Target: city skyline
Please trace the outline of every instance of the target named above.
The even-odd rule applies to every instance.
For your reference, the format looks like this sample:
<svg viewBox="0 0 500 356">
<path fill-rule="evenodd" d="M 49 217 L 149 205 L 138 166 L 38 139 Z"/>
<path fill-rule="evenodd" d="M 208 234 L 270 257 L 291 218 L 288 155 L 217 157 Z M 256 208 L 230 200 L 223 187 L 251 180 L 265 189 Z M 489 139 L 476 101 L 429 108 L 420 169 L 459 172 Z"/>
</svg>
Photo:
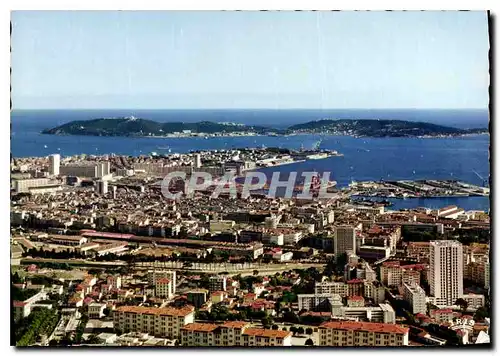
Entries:
<svg viewBox="0 0 500 356">
<path fill-rule="evenodd" d="M 488 25 L 486 12 L 184 12 L 126 12 L 113 11 L 91 12 L 43 12 L 13 11 L 12 16 L 12 109 L 77 108 L 88 109 L 121 108 L 152 109 L 187 108 L 277 108 L 348 108 L 371 109 L 412 108 L 421 109 L 444 108 L 455 109 L 488 108 Z"/>
</svg>

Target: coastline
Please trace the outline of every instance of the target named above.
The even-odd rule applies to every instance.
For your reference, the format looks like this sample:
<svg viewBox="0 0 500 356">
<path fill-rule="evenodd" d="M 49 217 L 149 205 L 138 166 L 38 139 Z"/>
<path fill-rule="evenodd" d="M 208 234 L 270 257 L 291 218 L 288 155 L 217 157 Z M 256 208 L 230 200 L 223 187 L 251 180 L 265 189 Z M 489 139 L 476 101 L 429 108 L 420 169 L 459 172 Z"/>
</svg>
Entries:
<svg viewBox="0 0 500 356">
<path fill-rule="evenodd" d="M 416 138 L 423 139 L 453 138 L 464 137 L 469 137 L 486 135 L 490 136 L 490 132 L 461 134 L 453 135 L 436 135 L 414 136 L 393 136 L 389 135 L 385 136 L 362 136 L 350 134 L 320 133 L 322 132 L 301 132 L 286 134 L 267 134 L 255 133 L 233 134 L 214 134 L 204 133 L 194 134 L 158 135 L 90 135 L 82 134 L 84 135 L 66 134 L 51 134 L 42 132 L 38 132 L 43 135 L 66 136 L 102 137 L 140 138 L 172 139 L 189 138 L 200 138 L 204 139 L 230 137 L 286 137 L 311 135 L 332 136 L 336 136 L 358 138 L 371 138 L 375 139 L 396 138 L 407 138 L 412 139 Z"/>
</svg>

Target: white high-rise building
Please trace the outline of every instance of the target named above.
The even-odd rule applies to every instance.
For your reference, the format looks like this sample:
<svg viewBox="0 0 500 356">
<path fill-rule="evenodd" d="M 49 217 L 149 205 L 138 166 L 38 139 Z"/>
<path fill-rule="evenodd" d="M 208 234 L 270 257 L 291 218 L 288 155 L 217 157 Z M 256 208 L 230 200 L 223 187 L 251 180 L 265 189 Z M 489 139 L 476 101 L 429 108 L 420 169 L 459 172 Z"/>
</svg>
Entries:
<svg viewBox="0 0 500 356">
<path fill-rule="evenodd" d="M 60 172 L 60 155 L 58 154 L 53 154 L 49 156 L 49 174 L 52 176 L 58 176 Z"/>
<path fill-rule="evenodd" d="M 419 285 L 415 284 L 411 284 L 403 283 L 402 289 L 403 295 L 404 300 L 408 302 L 412 308 L 411 311 L 414 314 L 420 313 L 425 314 L 427 309 L 426 300 L 426 296 L 425 292 Z"/>
<path fill-rule="evenodd" d="M 102 195 L 104 195 L 108 193 L 108 181 L 102 180 L 100 180 L 96 182 L 96 190 L 97 194 Z"/>
<path fill-rule="evenodd" d="M 450 306 L 454 305 L 455 301 L 463 295 L 463 249 L 462 244 L 456 241 L 446 240 L 436 240 L 430 242 L 430 266 L 429 275 L 430 293 L 435 299 L 435 304 L 439 307 Z"/>
<path fill-rule="evenodd" d="M 201 168 L 202 166 L 201 160 L 201 156 L 198 152 L 196 155 L 195 153 L 195 158 L 194 167 L 197 168 Z"/>
<path fill-rule="evenodd" d="M 103 177 L 104 176 L 106 176 L 110 174 L 110 163 L 109 161 L 106 161 L 102 162 Z"/>
<path fill-rule="evenodd" d="M 356 252 L 356 234 L 354 226 L 345 226 L 339 226 L 335 227 L 334 246 L 334 251 L 336 258 L 337 258 L 344 253 L 346 253 L 349 251 Z"/>
</svg>

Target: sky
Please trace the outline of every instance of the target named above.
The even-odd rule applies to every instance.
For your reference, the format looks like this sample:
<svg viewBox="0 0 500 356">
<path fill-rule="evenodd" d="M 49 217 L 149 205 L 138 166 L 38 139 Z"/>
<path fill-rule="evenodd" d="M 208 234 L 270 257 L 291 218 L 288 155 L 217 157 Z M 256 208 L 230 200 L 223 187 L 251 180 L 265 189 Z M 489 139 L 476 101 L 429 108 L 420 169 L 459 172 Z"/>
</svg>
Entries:
<svg viewBox="0 0 500 356">
<path fill-rule="evenodd" d="M 137 109 L 200 108 L 338 108 L 379 109 L 402 108 L 445 108 L 449 109 L 476 108 L 486 109 L 488 105 L 489 65 L 488 56 L 489 44 L 487 14 L 483 12 L 252 12 L 153 11 L 13 11 L 11 44 L 12 100 L 14 109 L 65 109 L 133 108 Z"/>
</svg>

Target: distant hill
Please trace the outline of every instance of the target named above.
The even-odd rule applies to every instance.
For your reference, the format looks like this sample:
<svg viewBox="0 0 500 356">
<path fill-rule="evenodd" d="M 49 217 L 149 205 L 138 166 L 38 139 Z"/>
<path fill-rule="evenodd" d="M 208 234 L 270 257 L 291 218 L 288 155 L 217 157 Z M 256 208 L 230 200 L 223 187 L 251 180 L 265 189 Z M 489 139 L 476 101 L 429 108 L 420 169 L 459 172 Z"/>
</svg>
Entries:
<svg viewBox="0 0 500 356">
<path fill-rule="evenodd" d="M 455 136 L 467 134 L 487 133 L 488 129 L 483 128 L 467 129 L 462 129 L 438 125 L 429 123 L 398 120 L 359 120 L 343 119 L 337 120 L 327 119 L 308 122 L 291 126 L 285 130 L 279 130 L 274 128 L 259 126 L 253 126 L 230 123 L 220 123 L 205 121 L 191 123 L 179 122 L 172 122 L 162 123 L 150 120 L 131 117 L 123 117 L 119 118 L 101 118 L 90 120 L 73 121 L 50 129 L 42 130 L 43 134 L 70 135 L 115 136 L 160 136 L 188 130 L 193 133 L 217 134 L 221 135 L 235 133 L 251 133 L 262 134 L 271 133 L 275 134 L 306 133 L 315 133 L 369 137 L 406 137 L 429 136 Z"/>
<path fill-rule="evenodd" d="M 174 122 L 161 123 L 155 121 L 131 117 L 125 117 L 123 118 L 102 118 L 90 120 L 73 121 L 50 129 L 43 130 L 42 133 L 47 134 L 70 135 L 114 136 L 160 136 L 189 130 L 193 133 L 222 134 L 227 133 L 239 133 L 252 132 L 256 133 L 277 132 L 273 129 L 259 126 L 248 126 L 239 124 L 225 123 L 218 123 L 206 121 L 192 123 Z"/>
<path fill-rule="evenodd" d="M 295 133 L 305 132 L 310 133 L 318 133 L 359 136 L 368 137 L 405 137 L 428 136 L 438 136 L 442 135 L 451 136 L 476 133 L 486 133 L 489 129 L 461 129 L 422 122 L 418 122 L 398 120 L 369 120 L 365 119 L 361 120 L 339 119 L 341 120 L 324 119 L 291 126 L 288 128 L 288 132 Z"/>
</svg>

